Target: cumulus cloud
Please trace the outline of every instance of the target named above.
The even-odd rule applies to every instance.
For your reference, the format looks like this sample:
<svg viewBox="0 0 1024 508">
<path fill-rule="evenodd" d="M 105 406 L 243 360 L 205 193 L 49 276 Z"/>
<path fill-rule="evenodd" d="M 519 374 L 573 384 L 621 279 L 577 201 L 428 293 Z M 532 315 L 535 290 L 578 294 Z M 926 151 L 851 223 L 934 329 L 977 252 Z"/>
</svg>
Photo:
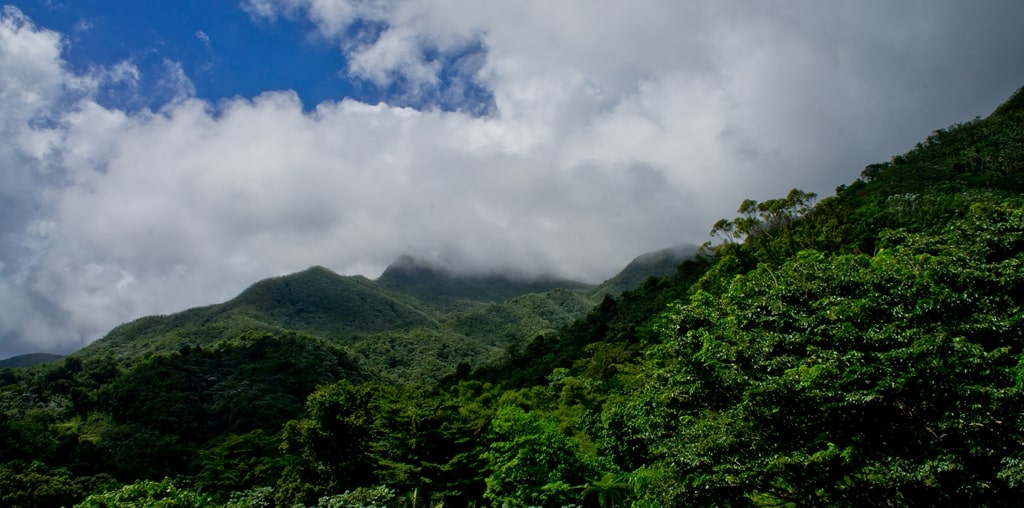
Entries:
<svg viewBox="0 0 1024 508">
<path fill-rule="evenodd" d="M 65 352 L 82 346 L 121 322 L 146 314 L 165 313 L 229 298 L 257 279 L 322 264 L 342 273 L 375 275 L 405 252 L 467 271 L 508 270 L 526 274 L 551 273 L 593 281 L 609 277 L 637 254 L 684 242 L 701 243 L 715 219 L 732 214 L 741 199 L 778 197 L 794 186 L 824 194 L 856 177 L 861 167 L 907 149 L 933 129 L 986 113 L 1024 82 L 1016 57 L 1024 38 L 1015 25 L 1024 4 L 936 2 L 829 4 L 810 1 L 762 6 L 745 2 L 612 1 L 520 2 L 249 0 L 245 8 L 260 22 L 285 23 L 304 18 L 346 55 L 346 74 L 393 91 L 390 101 L 372 105 L 350 100 L 323 103 L 308 111 L 294 92 L 281 91 L 211 103 L 199 99 L 180 63 L 165 60 L 161 108 L 126 111 L 103 105 L 98 96 L 139 81 L 139 70 L 128 63 L 78 76 L 65 68 L 62 35 L 37 27 L 14 8 L 5 8 L 0 26 L 0 129 L 7 142 L 0 146 L 0 194 L 8 211 L 0 219 L 0 356 L 38 350 Z"/>
</svg>

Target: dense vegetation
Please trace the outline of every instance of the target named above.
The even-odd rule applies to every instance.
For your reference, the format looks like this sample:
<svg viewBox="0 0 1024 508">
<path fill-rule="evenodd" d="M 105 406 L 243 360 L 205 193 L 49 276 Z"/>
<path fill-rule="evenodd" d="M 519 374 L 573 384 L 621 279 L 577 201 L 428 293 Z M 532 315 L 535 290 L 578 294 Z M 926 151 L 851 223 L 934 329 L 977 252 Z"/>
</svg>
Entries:
<svg viewBox="0 0 1024 508">
<path fill-rule="evenodd" d="M 327 284 L 335 275 L 316 269 L 302 277 L 264 281 L 228 304 L 127 324 L 90 348 L 50 365 L 0 371 L 0 504 L 7 506 L 455 506 L 910 506 L 1014 506 L 1024 495 L 1024 117 L 1024 90 L 987 117 L 937 131 L 908 153 L 866 168 L 860 178 L 824 199 L 797 190 L 775 200 L 742 202 L 737 217 L 713 224 L 711 242 L 669 276 L 651 278 L 623 294 L 581 288 L 517 290 L 496 278 L 456 279 L 404 262 L 379 283 L 363 279 Z M 438 304 L 426 303 L 432 288 L 439 293 Z"/>
</svg>

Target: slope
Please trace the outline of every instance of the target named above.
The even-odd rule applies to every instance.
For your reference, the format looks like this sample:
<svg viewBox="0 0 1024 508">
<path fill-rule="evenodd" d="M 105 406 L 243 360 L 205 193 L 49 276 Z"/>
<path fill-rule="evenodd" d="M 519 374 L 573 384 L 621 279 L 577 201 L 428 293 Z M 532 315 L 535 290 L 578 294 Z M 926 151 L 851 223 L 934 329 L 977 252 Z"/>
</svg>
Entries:
<svg viewBox="0 0 1024 508">
<path fill-rule="evenodd" d="M 555 332 L 583 315 L 594 306 L 592 299 L 584 292 L 567 289 L 557 289 L 544 293 L 532 293 L 519 296 L 502 302 L 476 305 L 464 310 L 447 314 L 437 326 L 424 326 L 401 329 L 374 334 L 350 346 L 353 352 L 361 357 L 367 367 L 397 384 L 431 387 L 441 378 L 462 369 L 470 369 L 495 362 L 538 335 Z"/>
<path fill-rule="evenodd" d="M 370 280 L 360 276 L 341 276 L 323 267 L 313 267 L 295 274 L 267 279 L 254 284 L 233 299 L 221 304 L 199 307 L 170 315 L 145 317 L 117 327 L 101 339 L 75 354 L 82 357 L 101 356 L 119 358 L 137 357 L 148 353 L 175 351 L 184 346 L 210 345 L 236 336 L 244 332 L 262 332 L 275 333 L 287 330 L 312 334 L 342 343 L 356 340 L 369 334 L 386 330 L 434 323 L 434 318 L 409 299 L 380 288 Z"/>
<path fill-rule="evenodd" d="M 434 318 L 421 308 L 420 304 L 400 294 L 382 289 L 380 285 L 362 276 L 341 276 L 325 268 L 317 266 L 288 276 L 267 279 L 256 283 L 225 305 L 229 311 L 246 314 L 288 329 L 320 335 L 341 338 L 353 336 L 358 337 L 375 332 L 434 323 Z"/>
<path fill-rule="evenodd" d="M 694 258 L 698 250 L 698 246 L 688 245 L 676 246 L 644 254 L 635 258 L 622 270 L 614 276 L 601 284 L 595 291 L 595 296 L 615 295 L 639 287 L 650 277 L 663 277 L 672 275 L 685 260 Z"/>
</svg>

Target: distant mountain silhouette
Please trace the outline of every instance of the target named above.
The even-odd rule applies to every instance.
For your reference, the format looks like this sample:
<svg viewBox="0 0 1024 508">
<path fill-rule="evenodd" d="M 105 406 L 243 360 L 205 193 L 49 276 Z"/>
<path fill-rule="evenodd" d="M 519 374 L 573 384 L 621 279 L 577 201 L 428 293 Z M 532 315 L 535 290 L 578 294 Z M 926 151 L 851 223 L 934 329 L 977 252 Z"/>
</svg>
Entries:
<svg viewBox="0 0 1024 508">
<path fill-rule="evenodd" d="M 11 357 L 6 359 L 0 360 L 0 368 L 14 368 L 27 367 L 49 362 L 63 358 L 63 355 L 59 355 L 46 353 L 30 353 Z"/>
</svg>

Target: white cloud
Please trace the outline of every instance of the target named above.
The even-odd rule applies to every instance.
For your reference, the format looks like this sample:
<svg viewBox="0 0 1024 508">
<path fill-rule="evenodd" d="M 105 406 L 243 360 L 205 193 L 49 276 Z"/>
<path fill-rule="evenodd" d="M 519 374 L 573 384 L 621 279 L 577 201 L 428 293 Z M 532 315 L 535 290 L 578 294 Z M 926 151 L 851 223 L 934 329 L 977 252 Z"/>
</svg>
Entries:
<svg viewBox="0 0 1024 508">
<path fill-rule="evenodd" d="M 856 177 L 860 167 L 906 149 L 932 129 L 985 113 L 1024 79 L 1013 58 L 1023 42 L 1009 12 L 931 3 L 830 5 L 807 1 L 769 7 L 739 2 L 519 2 L 250 0 L 246 5 L 253 17 L 279 23 L 306 16 L 348 56 L 348 74 L 384 85 L 405 83 L 407 95 L 444 96 L 444 60 L 427 54 L 456 55 L 472 43 L 484 48 L 461 73 L 493 94 L 494 107 L 488 116 L 345 101 L 324 103 L 307 112 L 294 92 L 274 92 L 212 104 L 194 98 L 195 89 L 179 63 L 166 61 L 162 92 L 170 101 L 158 111 L 125 112 L 101 106 L 94 97 L 115 82 L 132 89 L 140 71 L 128 63 L 78 76 L 67 71 L 61 58 L 62 37 L 38 28 L 13 8 L 5 9 L 0 28 L 0 128 L 7 142 L 0 149 L 1 194 L 15 212 L 0 219 L 0 327 L 0 352 L 65 351 L 97 337 L 122 320 L 226 299 L 259 278 L 322 264 L 344 273 L 376 274 L 403 252 L 479 270 L 547 271 L 593 280 L 609 276 L 636 254 L 682 242 L 703 242 L 714 219 L 731 214 L 741 199 L 777 197 L 793 186 L 823 193 Z M 374 37 L 347 40 L 356 19 L 380 25 Z M 967 32 L 954 41 L 945 34 Z"/>
<path fill-rule="evenodd" d="M 201 30 L 197 30 L 195 33 L 195 37 L 202 42 L 207 49 L 211 49 L 211 40 L 208 34 Z"/>
<path fill-rule="evenodd" d="M 157 86 L 167 98 L 166 103 L 170 105 L 177 105 L 196 94 L 194 85 L 183 68 L 180 62 L 164 59 L 163 62 L 164 73 Z"/>
<path fill-rule="evenodd" d="M 62 41 L 60 35 L 54 32 L 36 29 L 20 11 L 10 6 L 5 6 L 0 17 L 0 67 L 3 71 L 3 80 L 0 85 L 0 103 L 4 118 L 0 128 L 5 141 L 3 151 L 4 164 L 0 168 L 4 180 L 8 182 L 19 179 L 12 172 L 32 171 L 32 167 L 18 167 L 14 159 L 24 157 L 37 160 L 45 157 L 55 141 L 55 130 L 44 128 L 26 128 L 29 123 L 38 125 L 49 117 L 51 108 L 62 98 L 64 83 L 71 81 L 62 69 L 60 56 Z"/>
</svg>

